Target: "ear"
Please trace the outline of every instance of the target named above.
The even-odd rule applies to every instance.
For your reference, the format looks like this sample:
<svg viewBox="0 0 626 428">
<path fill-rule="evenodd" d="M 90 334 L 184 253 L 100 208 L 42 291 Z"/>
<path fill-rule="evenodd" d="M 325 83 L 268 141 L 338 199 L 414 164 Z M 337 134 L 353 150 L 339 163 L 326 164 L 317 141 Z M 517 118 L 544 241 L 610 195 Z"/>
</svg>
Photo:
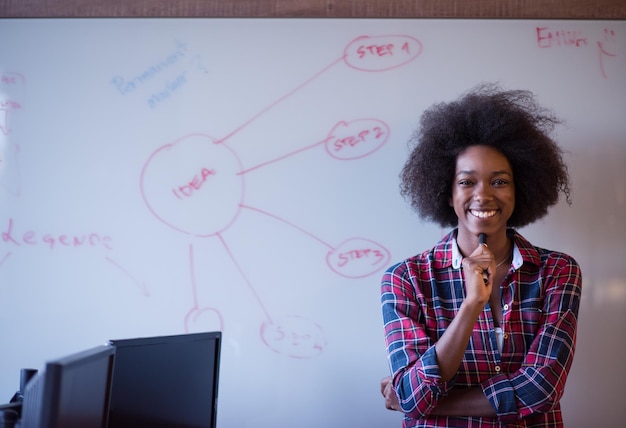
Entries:
<svg viewBox="0 0 626 428">
<path fill-rule="evenodd" d="M 453 207 L 452 197 L 449 197 L 448 199 L 448 203 L 450 207 Z"/>
</svg>

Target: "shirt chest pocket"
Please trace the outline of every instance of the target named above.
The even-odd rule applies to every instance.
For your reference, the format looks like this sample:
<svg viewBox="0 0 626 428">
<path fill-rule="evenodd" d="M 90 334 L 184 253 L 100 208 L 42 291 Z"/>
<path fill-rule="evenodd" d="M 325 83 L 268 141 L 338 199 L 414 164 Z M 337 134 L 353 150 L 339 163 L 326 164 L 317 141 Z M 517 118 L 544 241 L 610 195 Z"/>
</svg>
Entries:
<svg viewBox="0 0 626 428">
<path fill-rule="evenodd" d="M 541 325 L 543 316 L 543 312 L 540 308 L 534 307 L 523 307 L 518 311 L 519 317 L 517 324 L 519 331 L 524 337 L 528 347 L 536 336 Z"/>
</svg>

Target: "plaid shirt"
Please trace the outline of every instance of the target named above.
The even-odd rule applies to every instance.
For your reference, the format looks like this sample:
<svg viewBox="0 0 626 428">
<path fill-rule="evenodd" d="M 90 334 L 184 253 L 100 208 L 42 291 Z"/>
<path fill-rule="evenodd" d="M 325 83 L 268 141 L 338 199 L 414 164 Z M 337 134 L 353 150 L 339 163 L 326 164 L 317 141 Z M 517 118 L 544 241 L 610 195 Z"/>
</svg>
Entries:
<svg viewBox="0 0 626 428">
<path fill-rule="evenodd" d="M 452 231 L 430 250 L 390 267 L 382 278 L 381 297 L 387 351 L 395 389 L 404 413 L 403 427 L 563 427 L 559 401 L 563 394 L 567 375 L 573 361 L 581 287 L 581 271 L 575 260 L 565 254 L 535 247 L 511 228 L 507 233 L 514 239 L 513 262 L 501 286 L 503 312 L 501 326 L 504 332 L 504 342 L 501 354 L 498 349 L 491 310 L 488 303 L 477 320 L 456 377 L 448 382 L 441 381 L 434 345 L 444 332 L 458 311 L 465 294 L 460 252 L 456 243 L 456 230 Z M 445 397 L 452 388 L 463 388 L 479 385 L 497 413 L 498 417 L 446 417 L 430 415 L 441 397 Z"/>
</svg>

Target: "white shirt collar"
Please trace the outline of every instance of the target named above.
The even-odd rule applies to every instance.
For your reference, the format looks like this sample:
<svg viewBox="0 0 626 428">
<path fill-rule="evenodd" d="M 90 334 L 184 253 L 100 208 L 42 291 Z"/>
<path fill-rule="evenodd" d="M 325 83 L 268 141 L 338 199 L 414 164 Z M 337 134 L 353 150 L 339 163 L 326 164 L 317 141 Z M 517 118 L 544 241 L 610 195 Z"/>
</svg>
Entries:
<svg viewBox="0 0 626 428">
<path fill-rule="evenodd" d="M 462 264 L 463 257 L 458 247 L 456 238 L 453 238 L 452 247 L 452 267 L 455 269 L 460 269 Z M 523 259 L 520 251 L 517 245 L 514 240 L 513 255 L 512 263 L 515 270 L 521 267 L 523 263 Z"/>
</svg>

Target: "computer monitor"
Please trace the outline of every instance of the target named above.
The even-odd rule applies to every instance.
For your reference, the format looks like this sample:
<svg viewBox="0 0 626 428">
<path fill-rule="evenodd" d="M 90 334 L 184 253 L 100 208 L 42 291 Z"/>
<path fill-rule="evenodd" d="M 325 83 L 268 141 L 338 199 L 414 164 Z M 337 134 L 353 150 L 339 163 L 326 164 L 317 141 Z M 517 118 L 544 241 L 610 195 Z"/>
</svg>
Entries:
<svg viewBox="0 0 626 428">
<path fill-rule="evenodd" d="M 110 344 L 116 348 L 116 353 L 111 390 L 109 416 L 109 428 L 139 428 L 144 427 L 157 428 L 174 426 L 180 428 L 215 428 L 216 419 L 221 342 L 221 332 L 206 332 L 168 336 L 115 340 L 111 340 Z"/>
<path fill-rule="evenodd" d="M 49 361 L 45 364 L 45 368 L 37 373 L 25 386 L 23 398 L 22 412 L 19 428 L 107 428 L 108 400 L 115 349 L 110 346 L 102 345 L 61 358 Z"/>
</svg>

